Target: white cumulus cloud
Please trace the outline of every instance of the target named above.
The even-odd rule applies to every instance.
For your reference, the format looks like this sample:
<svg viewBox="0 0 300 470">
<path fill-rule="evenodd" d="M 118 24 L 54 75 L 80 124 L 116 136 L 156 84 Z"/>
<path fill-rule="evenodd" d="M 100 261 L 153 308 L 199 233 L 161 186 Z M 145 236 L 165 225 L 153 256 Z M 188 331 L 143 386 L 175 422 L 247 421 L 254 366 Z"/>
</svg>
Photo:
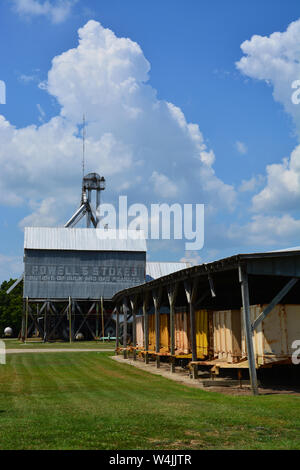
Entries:
<svg viewBox="0 0 300 470">
<path fill-rule="evenodd" d="M 244 74 L 255 79 L 263 80 L 273 87 L 273 93 L 274 99 L 282 104 L 287 112 L 293 116 L 298 132 L 300 132 L 300 106 L 293 103 L 292 96 L 295 90 L 292 89 L 293 82 L 300 79 L 300 19 L 289 25 L 285 32 L 275 32 L 269 36 L 263 36 L 255 35 L 249 40 L 242 43 L 241 48 L 244 55 L 236 64 L 238 69 Z"/>
<path fill-rule="evenodd" d="M 265 181 L 265 177 L 262 175 L 256 175 L 258 176 L 254 176 L 247 180 L 243 180 L 238 189 L 242 192 L 253 192 L 260 188 L 264 183 Z"/>
<path fill-rule="evenodd" d="M 60 23 L 66 20 L 69 15 L 71 11 L 72 7 L 77 0 L 43 0 L 45 1 L 37 0 L 12 0 L 14 9 L 21 17 L 31 17 L 44 16 L 49 18 L 54 24 Z"/>
<path fill-rule="evenodd" d="M 128 38 L 120 38 L 96 21 L 90 21 L 79 30 L 79 42 L 77 46 L 54 58 L 44 88 L 51 96 L 56 98 L 61 108 L 59 115 L 37 126 L 33 125 L 18 129 L 0 115 L 0 187 L 2 204 L 21 205 L 27 207 L 28 214 L 20 225 L 41 223 L 52 224 L 63 223 L 71 214 L 79 202 L 81 180 L 81 124 L 83 112 L 87 115 L 86 162 L 87 171 L 95 171 L 106 177 L 108 183 L 104 198 L 112 200 L 123 190 L 136 202 L 154 202 L 170 198 L 178 202 L 204 203 L 216 210 L 233 208 L 236 202 L 235 189 L 217 177 L 212 166 L 215 157 L 213 151 L 208 148 L 197 124 L 188 123 L 182 111 L 173 104 L 157 99 L 156 90 L 149 85 L 150 66 L 139 45 Z"/>
<path fill-rule="evenodd" d="M 257 215 L 253 216 L 249 223 L 243 225 L 239 225 L 235 223 L 230 226 L 227 232 L 228 238 L 239 243 L 243 240 L 243 244 L 250 246 L 250 247 L 257 246 L 268 248 L 276 247 L 278 245 L 286 247 L 297 238 L 299 239 L 300 227 L 300 220 L 296 220 L 288 214 L 285 214 L 281 216 L 271 216 Z"/>
<path fill-rule="evenodd" d="M 298 210 L 300 205 L 300 145 L 298 145 L 289 156 L 284 158 L 279 162 L 271 164 L 266 167 L 266 184 L 252 199 L 252 210 L 256 214 L 246 226 L 232 226 L 228 235 L 233 238 L 240 237 L 254 244 L 259 243 L 264 244 L 285 243 L 299 237 L 300 229 L 300 221 L 293 218 L 289 212 Z M 251 78 L 265 81 L 268 86 L 272 87 L 274 99 L 282 105 L 286 111 L 293 119 L 299 140 L 300 137 L 300 107 L 293 98 L 295 91 L 295 81 L 300 80 L 300 19 L 291 23 L 284 32 L 275 32 L 268 36 L 255 35 L 249 40 L 242 43 L 241 48 L 244 55 L 236 64 L 238 69 L 244 74 Z M 239 190 L 244 191 L 251 190 L 258 187 L 262 180 L 261 176 L 242 182 Z"/>
</svg>

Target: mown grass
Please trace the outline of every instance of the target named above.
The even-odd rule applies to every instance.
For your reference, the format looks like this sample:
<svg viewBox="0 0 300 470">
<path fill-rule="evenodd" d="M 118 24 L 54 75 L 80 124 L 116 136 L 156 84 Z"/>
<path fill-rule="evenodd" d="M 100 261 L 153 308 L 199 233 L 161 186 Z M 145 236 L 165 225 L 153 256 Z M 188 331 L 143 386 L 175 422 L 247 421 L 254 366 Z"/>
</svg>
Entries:
<svg viewBox="0 0 300 470">
<path fill-rule="evenodd" d="M 0 449 L 155 449 L 300 449 L 300 399 L 295 396 L 278 395 L 253 397 L 249 396 L 228 396 L 188 387 L 124 364 L 117 363 L 110 358 L 111 353 L 98 352 L 72 353 L 8 355 L 8 364 L 0 367 Z"/>
<path fill-rule="evenodd" d="M 7 349 L 46 349 L 50 348 L 57 349 L 91 349 L 115 349 L 115 341 L 75 341 L 71 343 L 69 342 L 50 342 L 44 343 L 40 341 L 30 339 L 25 343 L 16 339 L 5 339 L 4 341 Z"/>
</svg>

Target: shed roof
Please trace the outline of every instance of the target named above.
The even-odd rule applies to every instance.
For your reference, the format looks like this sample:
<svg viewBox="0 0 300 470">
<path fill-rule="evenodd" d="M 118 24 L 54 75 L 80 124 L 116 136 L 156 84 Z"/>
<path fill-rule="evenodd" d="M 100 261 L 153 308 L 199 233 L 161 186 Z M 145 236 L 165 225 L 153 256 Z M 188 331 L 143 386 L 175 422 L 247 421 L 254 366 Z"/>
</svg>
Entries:
<svg viewBox="0 0 300 470">
<path fill-rule="evenodd" d="M 41 250 L 61 250 L 84 251 L 125 251 L 147 252 L 146 240 L 142 231 L 124 230 L 76 228 L 59 228 L 37 227 L 25 227 L 24 249 Z"/>
<path fill-rule="evenodd" d="M 178 281 L 182 281 L 197 277 L 202 278 L 204 282 L 207 282 L 207 276 L 213 274 L 214 276 L 219 275 L 228 280 L 231 278 L 229 272 L 235 272 L 240 265 L 245 265 L 248 274 L 267 277 L 296 277 L 300 278 L 300 251 L 296 249 L 282 251 L 258 253 L 240 254 L 209 263 L 190 267 L 158 278 L 141 285 L 121 291 L 115 294 L 113 301 L 117 302 L 125 296 L 132 295 L 164 285 L 169 285 Z M 232 295 L 232 287 L 228 286 L 228 292 Z M 238 276 L 233 274 L 235 280 L 238 285 Z"/>
<path fill-rule="evenodd" d="M 147 262 L 146 265 L 146 280 L 147 282 L 173 273 L 187 268 L 191 266 L 190 263 L 186 262 Z"/>
</svg>

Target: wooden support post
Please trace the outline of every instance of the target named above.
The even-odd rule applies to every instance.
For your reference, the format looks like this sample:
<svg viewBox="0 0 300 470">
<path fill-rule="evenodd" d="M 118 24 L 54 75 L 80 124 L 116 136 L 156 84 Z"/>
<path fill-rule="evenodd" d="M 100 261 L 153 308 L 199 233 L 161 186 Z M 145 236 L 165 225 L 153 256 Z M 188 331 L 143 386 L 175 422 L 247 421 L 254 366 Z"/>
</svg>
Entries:
<svg viewBox="0 0 300 470">
<path fill-rule="evenodd" d="M 98 340 L 99 338 L 99 302 L 96 302 L 96 335 L 95 335 Z"/>
<path fill-rule="evenodd" d="M 124 359 L 127 359 L 128 358 L 127 347 L 127 320 L 128 308 L 127 299 L 126 296 L 123 300 L 123 349 L 123 355 Z"/>
<path fill-rule="evenodd" d="M 171 364 L 171 372 L 174 373 L 175 371 L 175 317 L 175 307 L 177 291 L 178 284 L 176 283 L 171 285 L 167 287 L 168 298 L 170 307 L 170 342 Z"/>
<path fill-rule="evenodd" d="M 37 319 L 39 316 L 39 304 L 37 304 L 36 311 L 37 309 L 37 313 L 36 314 L 32 313 L 32 312 L 29 304 L 29 309 L 28 311 L 29 315 L 31 318 L 34 324 L 34 326 L 36 330 L 40 336 L 41 338 L 42 336 L 42 330 L 41 330 L 39 325 Z"/>
<path fill-rule="evenodd" d="M 69 298 L 69 306 L 68 310 L 69 316 L 69 342 L 72 343 L 72 301 L 70 296 Z"/>
<path fill-rule="evenodd" d="M 275 307 L 287 294 L 294 286 L 299 280 L 298 278 L 292 278 L 280 291 L 272 300 L 270 303 L 258 317 L 257 317 L 252 326 L 252 330 L 255 330 L 260 323 L 268 316 Z"/>
<path fill-rule="evenodd" d="M 132 344 L 134 349 L 133 350 L 133 359 L 135 362 L 136 358 L 136 322 L 137 306 L 138 304 L 137 300 L 137 296 L 134 296 L 134 297 L 130 299 L 130 301 L 132 312 Z"/>
<path fill-rule="evenodd" d="M 143 306 L 143 310 L 144 330 L 144 339 L 145 359 L 145 363 L 148 364 L 149 362 L 149 356 L 148 352 L 149 346 L 149 326 L 148 307 L 148 292 L 144 292 Z"/>
<path fill-rule="evenodd" d="M 116 354 L 118 354 L 119 344 L 120 329 L 119 314 L 119 307 L 117 304 L 116 309 Z"/>
<path fill-rule="evenodd" d="M 101 297 L 101 312 L 102 328 L 102 333 L 103 343 L 104 341 L 105 334 L 104 321 L 104 310 L 103 301 L 103 297 Z"/>
<path fill-rule="evenodd" d="M 162 288 L 158 289 L 152 290 L 152 294 L 155 312 L 155 331 L 156 343 L 155 350 L 157 355 L 156 356 L 156 367 L 160 369 L 160 355 L 159 357 L 160 349 L 160 310 L 162 294 Z"/>
<path fill-rule="evenodd" d="M 26 298 L 26 306 L 25 315 L 26 313 L 25 320 L 25 342 L 26 344 L 28 333 L 28 321 L 29 305 L 29 300 L 27 296 Z"/>
<path fill-rule="evenodd" d="M 255 356 L 253 344 L 253 335 L 251 325 L 250 312 L 249 289 L 248 280 L 248 276 L 245 266 L 239 266 L 239 280 L 241 284 L 241 288 L 243 308 L 243 316 L 244 324 L 246 339 L 247 351 L 249 367 L 249 372 L 252 390 L 254 395 L 259 395 L 258 388 L 257 377 L 255 360 Z"/>
<path fill-rule="evenodd" d="M 196 332 L 195 308 L 195 302 L 198 285 L 197 279 L 192 281 L 186 281 L 184 284 L 187 300 L 189 306 L 190 322 L 190 338 L 192 354 L 192 362 L 197 362 L 197 355 Z M 193 373 L 193 377 L 195 380 L 198 376 L 198 366 L 195 364 L 192 365 Z"/>
<path fill-rule="evenodd" d="M 81 330 L 81 329 L 85 323 L 87 326 L 94 340 L 96 340 L 96 337 L 88 322 L 88 318 L 92 313 L 95 307 L 98 303 L 97 302 L 93 302 L 86 315 L 84 313 L 81 309 L 79 305 L 76 302 L 77 307 L 81 314 L 83 318 L 83 320 L 75 333 L 74 335 L 72 331 L 72 337 L 75 337 L 75 339 L 77 335 Z M 73 330 L 74 328 L 74 323 L 73 325 Z"/>
<path fill-rule="evenodd" d="M 82 314 L 82 312 L 79 305 L 78 304 L 75 300 L 71 298 L 71 334 L 72 340 L 73 342 L 77 333 L 75 331 L 76 311 L 77 308 Z M 73 322 L 72 320 L 73 318 Z"/>
<path fill-rule="evenodd" d="M 69 301 L 65 307 L 64 307 L 60 313 L 60 317 L 59 321 L 55 324 L 53 328 L 50 332 L 48 336 L 50 339 L 54 334 L 55 332 L 58 328 L 64 319 L 64 317 L 66 314 L 68 319 L 69 303 Z M 36 321 L 36 326 L 39 332 L 40 332 L 40 328 L 36 320 L 33 321 Z M 30 314 L 30 309 L 29 312 Z M 34 317 L 33 318 L 34 320 Z M 42 334 L 41 335 L 42 337 Z"/>
<path fill-rule="evenodd" d="M 23 302 L 22 317 L 21 334 L 21 339 L 23 343 L 25 340 L 25 325 L 26 309 L 26 302 L 23 298 Z"/>
<path fill-rule="evenodd" d="M 44 343 L 47 342 L 48 335 L 47 334 L 47 319 L 50 309 L 50 304 L 47 300 L 44 316 L 44 336 L 43 341 Z"/>
<path fill-rule="evenodd" d="M 208 274 L 208 278 L 210 289 L 211 294 L 212 298 L 215 298 L 216 297 L 216 293 L 214 285 L 213 279 L 211 275 L 212 274 Z"/>
</svg>

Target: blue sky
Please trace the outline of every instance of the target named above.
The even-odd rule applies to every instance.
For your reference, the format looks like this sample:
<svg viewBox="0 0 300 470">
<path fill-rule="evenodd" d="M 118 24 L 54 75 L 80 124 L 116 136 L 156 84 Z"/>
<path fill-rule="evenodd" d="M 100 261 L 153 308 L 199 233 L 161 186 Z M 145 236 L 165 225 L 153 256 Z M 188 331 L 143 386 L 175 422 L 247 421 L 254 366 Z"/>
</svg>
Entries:
<svg viewBox="0 0 300 470">
<path fill-rule="evenodd" d="M 277 0 L 244 1 L 230 0 L 190 1 L 80 0 L 2 0 L 0 7 L 0 79 L 7 84 L 6 104 L 0 104 L 0 192 L 1 196 L 0 215 L 1 238 L 0 257 L 0 280 L 18 275 L 22 269 L 23 227 L 27 225 L 61 225 L 75 210 L 80 198 L 81 150 L 79 131 L 83 111 L 87 116 L 87 170 L 103 173 L 107 180 L 107 189 L 103 195 L 105 202 L 116 202 L 119 194 L 127 194 L 130 202 L 204 203 L 206 208 L 204 249 L 186 254 L 183 243 L 149 242 L 150 260 L 188 260 L 203 262 L 240 252 L 263 251 L 299 245 L 300 221 L 299 207 L 300 191 L 299 107 L 291 102 L 292 82 L 300 78 L 300 2 Z M 78 48 L 78 29 L 82 43 Z"/>
</svg>

